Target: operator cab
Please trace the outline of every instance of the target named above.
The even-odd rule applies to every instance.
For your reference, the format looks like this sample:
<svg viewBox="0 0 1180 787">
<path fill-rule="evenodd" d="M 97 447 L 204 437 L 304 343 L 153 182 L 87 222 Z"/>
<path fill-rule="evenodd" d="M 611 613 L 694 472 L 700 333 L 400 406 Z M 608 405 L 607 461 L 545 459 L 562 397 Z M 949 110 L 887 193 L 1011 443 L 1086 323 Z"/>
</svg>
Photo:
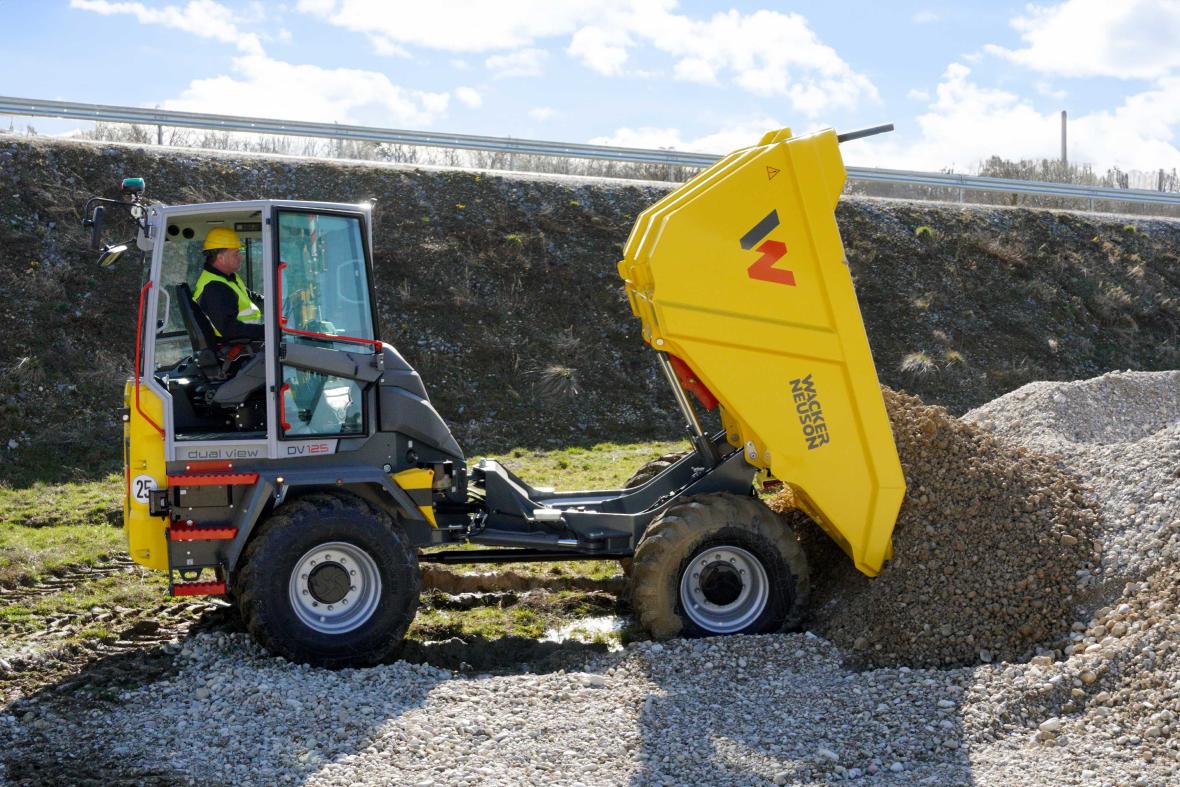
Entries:
<svg viewBox="0 0 1180 787">
<path fill-rule="evenodd" d="M 266 439 L 265 358 L 262 341 L 222 340 L 192 294 L 204 264 L 203 241 L 211 229 L 231 228 L 241 240 L 241 269 L 237 272 L 249 291 L 263 291 L 262 210 L 175 217 L 164 225 L 160 275 L 161 298 L 157 300 L 157 329 L 154 350 L 154 376 L 172 395 L 174 429 L 177 441 L 211 439 Z"/>
<path fill-rule="evenodd" d="M 140 407 L 140 389 L 147 388 L 159 398 L 164 412 L 150 419 L 165 441 L 167 459 L 286 457 L 335 453 L 342 440 L 367 437 L 377 429 L 378 388 L 386 357 L 405 365 L 395 351 L 379 342 L 369 284 L 372 279 L 370 205 L 266 200 L 167 206 L 142 201 L 143 180 L 127 179 L 122 190 L 131 200 L 92 199 L 84 208 L 94 247 L 99 248 L 104 206 L 128 211 L 139 231 L 135 240 L 101 247 L 103 265 L 112 263 L 134 243 L 147 253 L 149 263 L 140 296 L 136 367 L 130 390 L 134 407 Z M 240 239 L 241 265 L 237 273 L 248 291 L 259 294 L 265 340 L 224 339 L 192 296 L 205 264 L 204 244 L 210 230 L 231 229 Z"/>
<path fill-rule="evenodd" d="M 158 278 L 161 296 L 157 300 L 157 331 L 152 352 L 154 377 L 171 394 L 175 441 L 267 439 L 267 361 L 266 341 L 223 340 L 212 332 L 212 324 L 191 293 L 204 265 L 203 240 L 211 228 L 230 227 L 241 239 L 241 277 L 248 290 L 262 294 L 265 321 L 278 320 L 266 335 L 276 335 L 283 351 L 298 346 L 329 360 L 334 352 L 376 352 L 380 346 L 374 339 L 374 314 L 369 300 L 366 216 L 268 205 L 253 210 L 219 211 L 216 207 L 186 206 L 175 216 L 165 208 Z M 301 365 L 279 364 L 274 388 L 279 392 L 277 422 L 280 438 L 361 435 L 366 431 L 363 385 L 357 381 L 306 368 L 317 364 L 305 361 Z M 269 251 L 264 242 L 264 226 L 273 245 Z M 270 264 L 271 276 L 263 275 Z"/>
</svg>

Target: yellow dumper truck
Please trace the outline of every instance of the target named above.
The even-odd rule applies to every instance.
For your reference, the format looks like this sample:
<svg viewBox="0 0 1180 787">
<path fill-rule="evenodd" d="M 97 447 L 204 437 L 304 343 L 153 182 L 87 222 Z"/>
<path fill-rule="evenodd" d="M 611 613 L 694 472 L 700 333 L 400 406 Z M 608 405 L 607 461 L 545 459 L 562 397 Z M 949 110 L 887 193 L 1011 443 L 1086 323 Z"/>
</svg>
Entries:
<svg viewBox="0 0 1180 787">
<path fill-rule="evenodd" d="M 84 214 L 98 246 L 105 210 L 129 211 L 149 266 L 139 298 L 135 368 L 125 390 L 125 527 L 134 560 L 167 573 L 174 595 L 227 594 L 233 599 L 250 631 L 271 651 L 294 660 L 332 667 L 371 664 L 394 654 L 417 610 L 420 561 L 459 563 L 633 558 L 633 600 L 639 620 L 657 637 L 771 632 L 798 622 L 805 608 L 809 571 L 790 528 L 756 496 L 764 486 L 781 483 L 866 574 L 875 575 L 890 555 L 891 532 L 906 489 L 833 211 L 846 179 L 835 131 L 793 136 L 785 128 L 729 155 L 649 208 L 637 220 L 618 267 L 630 304 L 683 412 L 695 450 L 631 489 L 564 492 L 532 487 L 495 460 L 469 465 L 414 369 L 377 332 L 369 205 L 269 200 L 166 206 L 144 201 L 142 180 L 127 179 L 122 200 L 91 199 Z M 202 268 L 203 240 L 220 227 L 239 241 L 242 288 L 263 294 L 255 337 L 225 340 L 192 294 Z M 721 429 L 708 435 L 697 416 L 699 407 L 719 411 Z M 112 264 L 131 244 L 103 247 L 102 263 Z M 446 545 L 479 545 L 478 549 L 418 551 Z"/>
</svg>

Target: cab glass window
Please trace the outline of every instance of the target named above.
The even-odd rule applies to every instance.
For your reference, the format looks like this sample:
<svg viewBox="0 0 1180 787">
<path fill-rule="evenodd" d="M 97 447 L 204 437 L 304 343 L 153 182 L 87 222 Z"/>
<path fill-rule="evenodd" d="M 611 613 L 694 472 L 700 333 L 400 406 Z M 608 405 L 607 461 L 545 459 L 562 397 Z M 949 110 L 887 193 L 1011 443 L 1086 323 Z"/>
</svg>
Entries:
<svg viewBox="0 0 1180 787">
<path fill-rule="evenodd" d="M 262 292 L 262 251 L 261 238 L 257 235 L 247 235 L 248 230 L 261 233 L 257 218 L 250 217 L 253 222 L 235 222 L 219 221 L 215 224 L 200 221 L 195 227 L 176 223 L 169 224 L 164 235 L 164 244 L 156 325 L 157 335 L 154 365 L 157 371 L 170 368 L 194 352 L 177 303 L 177 284 L 187 283 L 190 289 L 194 288 L 204 264 L 203 244 L 204 234 L 210 226 L 232 226 L 242 239 L 242 266 L 238 274 L 250 290 Z"/>
<path fill-rule="evenodd" d="M 362 221 L 359 216 L 284 210 L 278 212 L 277 226 L 279 302 L 279 325 L 284 343 L 304 343 L 321 348 L 359 353 L 374 353 L 376 349 Z M 279 398 L 280 436 L 286 439 L 308 436 L 356 435 L 364 433 L 367 427 L 364 416 L 365 388 L 356 381 L 282 365 Z"/>
<path fill-rule="evenodd" d="M 280 211 L 278 219 L 279 279 L 281 289 L 280 326 L 288 341 L 295 337 L 324 346 L 357 352 L 372 352 L 375 334 L 369 292 L 361 217 L 320 213 Z"/>
</svg>

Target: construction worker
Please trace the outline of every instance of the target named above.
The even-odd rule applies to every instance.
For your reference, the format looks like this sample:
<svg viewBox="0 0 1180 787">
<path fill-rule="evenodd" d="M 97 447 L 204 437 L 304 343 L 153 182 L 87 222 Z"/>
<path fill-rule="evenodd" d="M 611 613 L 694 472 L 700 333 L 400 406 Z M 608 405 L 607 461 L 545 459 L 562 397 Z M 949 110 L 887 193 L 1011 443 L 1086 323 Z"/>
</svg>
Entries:
<svg viewBox="0 0 1180 787">
<path fill-rule="evenodd" d="M 262 297 L 247 289 L 238 272 L 241 266 L 241 241 L 237 233 L 228 228 L 218 227 L 207 232 L 203 246 L 205 258 L 204 267 L 194 287 L 193 298 L 211 322 L 217 336 L 223 341 L 238 339 L 262 340 L 264 336 Z"/>
</svg>

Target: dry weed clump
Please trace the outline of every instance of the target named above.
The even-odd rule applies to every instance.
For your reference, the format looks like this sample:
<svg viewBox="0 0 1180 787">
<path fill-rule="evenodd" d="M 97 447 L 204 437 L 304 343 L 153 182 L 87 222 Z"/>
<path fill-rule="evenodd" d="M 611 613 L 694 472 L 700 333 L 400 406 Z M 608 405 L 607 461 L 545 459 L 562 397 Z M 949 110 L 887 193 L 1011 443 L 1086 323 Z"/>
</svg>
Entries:
<svg viewBox="0 0 1180 787">
<path fill-rule="evenodd" d="M 1067 637 L 1078 605 L 1075 571 L 1092 555 L 1091 532 L 1098 516 L 1085 500 L 1077 480 L 1049 458 L 1003 444 L 981 428 L 955 419 L 944 408 L 924 405 L 919 398 L 882 387 L 908 489 L 893 535 L 893 557 L 876 579 L 865 578 L 814 529 L 803 528 L 815 568 L 814 630 L 845 648 L 866 665 L 947 665 L 1027 658 Z M 780 511 L 790 507 L 789 499 L 775 497 L 770 505 Z"/>
</svg>

